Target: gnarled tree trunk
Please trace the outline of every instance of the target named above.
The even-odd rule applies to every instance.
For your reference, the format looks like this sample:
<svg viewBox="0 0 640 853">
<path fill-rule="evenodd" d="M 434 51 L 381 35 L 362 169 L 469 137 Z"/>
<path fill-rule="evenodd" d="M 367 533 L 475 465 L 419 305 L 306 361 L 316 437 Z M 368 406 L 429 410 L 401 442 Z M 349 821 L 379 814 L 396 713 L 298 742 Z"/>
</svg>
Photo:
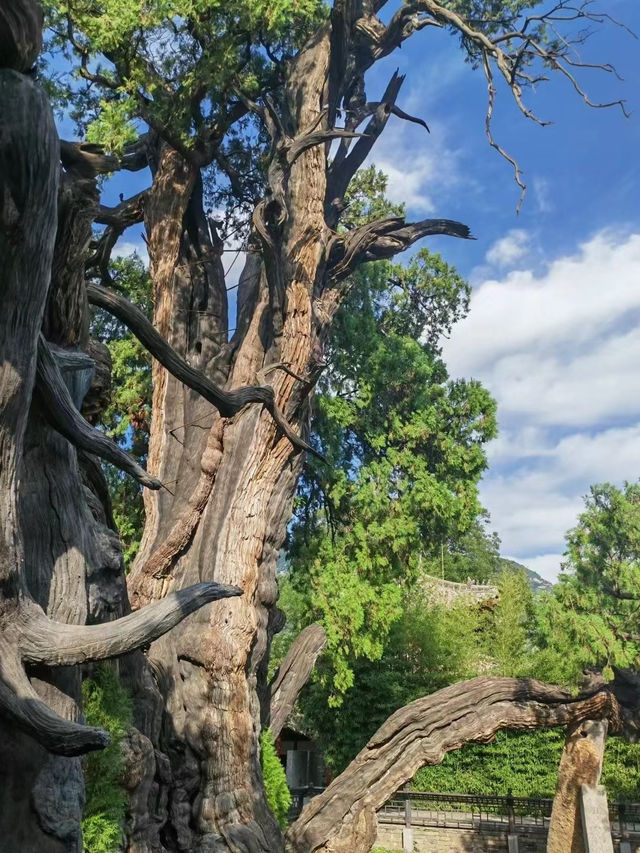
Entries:
<svg viewBox="0 0 640 853">
<path fill-rule="evenodd" d="M 628 703 L 628 709 L 623 709 L 616 695 L 616 685 L 604 685 L 588 694 L 575 697 L 563 690 L 529 679 L 480 677 L 447 687 L 427 697 L 417 700 L 396 712 L 387 720 L 343 773 L 309 803 L 287 833 L 286 853 L 368 853 L 375 839 L 377 810 L 424 765 L 439 764 L 448 752 L 471 742 L 489 743 L 500 729 L 527 730 L 570 724 L 577 728 L 589 720 L 606 720 L 620 734 L 638 713 L 634 708 L 638 697 L 630 698 L 623 688 L 620 693 Z"/>
<path fill-rule="evenodd" d="M 248 850 L 275 853 L 283 847 L 282 835 L 264 800 L 259 761 L 260 704 L 258 697 L 258 670 L 267 650 L 269 620 L 277 599 L 276 560 L 285 535 L 301 460 L 299 452 L 279 430 L 268 410 L 254 405 L 225 418 L 156 363 L 154 367 L 153 417 L 148 469 L 172 490 L 146 494 L 147 523 L 141 551 L 128 582 L 132 601 L 138 605 L 162 596 L 166 590 L 207 578 L 241 585 L 246 593 L 218 613 L 192 619 L 187 629 L 173 632 L 152 646 L 149 653 L 166 709 L 157 745 L 168 756 L 173 773 L 169 787 L 168 819 L 159 836 L 168 850 Z M 196 176 L 174 151 L 163 150 L 152 193 L 145 210 L 155 299 L 154 325 L 183 359 L 215 381 L 234 387 L 271 384 L 277 405 L 290 424 L 306 430 L 308 386 L 284 371 L 263 372 L 270 364 L 284 362 L 289 370 L 305 378 L 317 374 L 318 335 L 313 315 L 314 286 L 321 269 L 326 231 L 324 150 L 317 148 L 303 154 L 293 166 L 284 202 L 289 213 L 272 260 L 286 284 L 286 307 L 267 266 L 250 253 L 241 284 L 236 335 L 226 344 L 227 317 L 215 245 L 197 243 L 189 219 L 202 220 Z M 297 129 L 315 121 L 322 110 L 328 55 L 325 45 L 299 59 L 303 91 L 291 106 L 291 121 Z M 155 849 L 140 840 L 134 850 Z"/>
<path fill-rule="evenodd" d="M 79 755 L 108 744 L 107 732 L 82 725 L 79 664 L 123 654 L 158 637 L 198 607 L 218 597 L 238 594 L 240 590 L 206 583 L 107 625 L 85 625 L 115 616 L 97 594 L 106 587 L 101 575 L 122 589 L 122 554 L 99 495 L 100 472 L 91 456 L 77 454 L 77 444 L 87 451 L 118 453 L 118 449 L 86 423 L 78 411 L 91 383 L 93 360 L 76 347 L 88 344 L 88 312 L 81 258 L 88 244 L 97 196 L 93 170 L 81 187 L 67 170 L 58 208 L 60 145 L 46 97 L 27 73 L 39 51 L 42 19 L 38 5 L 28 0 L 0 5 L 0 256 L 0 672 L 0 773 L 0 831 L 3 849 L 25 853 L 79 853 L 82 847 L 80 827 L 85 794 Z M 133 473 L 146 480 L 146 472 L 136 468 Z"/>
</svg>

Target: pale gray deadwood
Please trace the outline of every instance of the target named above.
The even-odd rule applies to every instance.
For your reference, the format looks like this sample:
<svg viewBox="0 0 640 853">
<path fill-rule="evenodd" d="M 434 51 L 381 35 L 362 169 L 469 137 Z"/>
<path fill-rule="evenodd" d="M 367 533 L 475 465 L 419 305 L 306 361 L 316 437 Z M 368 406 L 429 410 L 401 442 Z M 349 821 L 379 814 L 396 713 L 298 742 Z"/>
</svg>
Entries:
<svg viewBox="0 0 640 853">
<path fill-rule="evenodd" d="M 36 387 L 42 404 L 43 414 L 52 427 L 78 448 L 104 459 L 132 476 L 142 485 L 152 489 L 159 489 L 163 485 L 158 479 L 151 476 L 127 453 L 114 441 L 87 423 L 75 406 L 73 400 L 54 357 L 51 353 L 46 341 L 40 336 L 38 348 Z"/>
<path fill-rule="evenodd" d="M 82 626 L 52 622 L 36 607 L 24 609 L 27 620 L 20 639 L 20 650 L 24 661 L 30 663 L 42 663 L 57 666 L 66 666 L 119 656 L 149 643 L 163 635 L 187 616 L 212 601 L 242 595 L 242 590 L 238 587 L 210 582 L 205 582 L 171 593 L 161 600 L 117 620 L 96 625 Z"/>
<path fill-rule="evenodd" d="M 470 742 L 489 743 L 500 729 L 525 730 L 562 726 L 588 719 L 610 719 L 620 729 L 620 706 L 610 684 L 589 695 L 572 696 L 568 691 L 530 679 L 480 677 L 453 685 L 414 702 L 394 713 L 382 726 L 342 774 L 308 804 L 287 833 L 287 853 L 368 853 L 375 836 L 375 812 L 424 765 L 439 764 L 448 752 Z"/>
<path fill-rule="evenodd" d="M 270 718 L 269 727 L 274 737 L 278 737 L 288 718 L 291 714 L 301 690 L 307 683 L 315 665 L 317 659 L 326 644 L 326 634 L 322 625 L 314 624 L 304 629 L 294 641 L 270 683 Z"/>
<path fill-rule="evenodd" d="M 4 640 L 0 640 L 1 657 L 0 662 L 0 712 L 2 718 L 28 734 L 49 751 L 54 754 L 65 756 L 75 756 L 106 747 L 109 742 L 108 733 L 98 728 L 89 727 L 64 719 L 47 707 L 35 691 L 25 673 L 22 663 L 12 648 Z"/>
<path fill-rule="evenodd" d="M 315 449 L 294 432 L 275 402 L 274 389 L 268 386 L 248 386 L 232 390 L 220 388 L 210 381 L 202 372 L 191 367 L 167 342 L 156 330 L 140 309 L 118 294 L 98 285 L 87 283 L 87 292 L 90 303 L 107 311 L 124 323 L 153 356 L 174 376 L 186 385 L 196 391 L 209 402 L 216 407 L 223 417 L 231 417 L 247 405 L 253 403 L 260 403 L 268 410 L 281 430 L 296 448 L 307 451 L 321 459 L 324 459 Z"/>
</svg>

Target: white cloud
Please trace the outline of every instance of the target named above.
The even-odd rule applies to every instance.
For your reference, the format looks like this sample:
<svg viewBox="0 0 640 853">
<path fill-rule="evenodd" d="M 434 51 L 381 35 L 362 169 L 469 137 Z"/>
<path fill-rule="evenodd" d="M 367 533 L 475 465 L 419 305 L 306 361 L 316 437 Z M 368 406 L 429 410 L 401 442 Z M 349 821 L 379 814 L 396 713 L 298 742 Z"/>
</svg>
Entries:
<svg viewBox="0 0 640 853">
<path fill-rule="evenodd" d="M 435 196 L 440 207 L 450 191 L 459 186 L 462 179 L 460 165 L 461 154 L 448 145 L 445 128 L 439 123 L 430 124 L 431 133 L 416 125 L 408 125 L 405 121 L 392 117 L 390 123 L 365 162 L 365 166 L 374 165 L 388 176 L 387 196 L 393 203 L 404 203 L 410 215 L 425 217 L 436 212 Z"/>
<path fill-rule="evenodd" d="M 513 229 L 505 236 L 494 243 L 489 249 L 486 254 L 486 259 L 489 263 L 499 267 L 503 267 L 512 266 L 514 262 L 521 260 L 529 253 L 529 235 L 524 229 Z"/>
<path fill-rule="evenodd" d="M 129 241 L 117 243 L 112 252 L 112 258 L 124 258 L 136 253 L 147 266 L 149 262 L 149 257 L 147 247 L 144 241 L 141 239 L 135 242 Z"/>
<path fill-rule="evenodd" d="M 640 291 L 640 233 L 619 238 L 611 232 L 602 232 L 580 246 L 575 256 L 562 257 L 549 264 L 541 274 L 527 268 L 482 282 L 474 293 L 469 317 L 461 323 L 445 346 L 445 356 L 453 376 L 477 376 L 497 398 L 501 435 L 489 449 L 490 468 L 480 490 L 505 551 L 549 578 L 558 570 L 566 530 L 575 524 L 589 486 L 595 482 L 634 480 L 640 476 Z"/>
<path fill-rule="evenodd" d="M 551 199 L 552 195 L 551 187 L 549 181 L 543 177 L 535 177 L 533 180 L 533 188 L 534 196 L 537 207 L 539 213 L 548 213 L 552 211 L 554 206 Z"/>
<path fill-rule="evenodd" d="M 475 289 L 469 316 L 457 326 L 445 349 L 451 367 L 455 373 L 478 375 L 499 360 L 509 358 L 519 359 L 532 353 L 538 358 L 552 354 L 577 353 L 579 348 L 588 351 L 592 344 L 618 324 L 628 322 L 630 313 L 640 310 L 640 234 L 632 235 L 619 243 L 611 233 L 603 232 L 581 245 L 577 256 L 561 258 L 551 263 L 543 274 L 537 276 L 530 270 L 512 271 L 502 279 L 489 279 Z M 515 361 L 509 372 L 514 374 L 531 366 Z"/>
</svg>

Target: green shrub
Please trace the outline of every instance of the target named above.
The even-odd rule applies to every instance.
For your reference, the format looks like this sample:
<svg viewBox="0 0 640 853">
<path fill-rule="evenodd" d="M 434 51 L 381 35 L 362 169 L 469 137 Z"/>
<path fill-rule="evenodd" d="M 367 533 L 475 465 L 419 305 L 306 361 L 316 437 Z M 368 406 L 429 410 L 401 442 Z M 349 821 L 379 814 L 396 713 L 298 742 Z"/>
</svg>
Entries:
<svg viewBox="0 0 640 853">
<path fill-rule="evenodd" d="M 285 771 L 276 751 L 274 738 L 270 730 L 265 728 L 260 735 L 261 757 L 261 765 L 267 802 L 281 828 L 285 829 L 287 815 L 292 802 L 291 795 L 287 786 Z"/>
<path fill-rule="evenodd" d="M 110 733 L 111 743 L 106 749 L 87 755 L 84 765 L 86 789 L 86 801 L 82 825 L 84 853 L 118 853 L 123 837 L 126 809 L 126 797 L 120 784 L 123 770 L 120 741 L 132 723 L 132 703 L 129 695 L 120 684 L 116 673 L 112 665 L 105 663 L 96 668 L 92 676 L 83 683 L 83 704 L 87 724 L 105 729 Z"/>
<path fill-rule="evenodd" d="M 533 797 L 554 797 L 558 766 L 564 743 L 564 731 L 559 728 L 529 732 L 500 731 L 492 744 L 469 744 L 459 750 L 448 753 L 440 765 L 423 767 L 414 778 L 410 786 L 417 790 L 447 793 L 505 795 L 510 789 L 514 796 Z M 610 801 L 638 801 L 640 797 L 640 744 L 629 744 L 619 738 L 609 738 L 606 745 L 602 780 Z"/>
</svg>

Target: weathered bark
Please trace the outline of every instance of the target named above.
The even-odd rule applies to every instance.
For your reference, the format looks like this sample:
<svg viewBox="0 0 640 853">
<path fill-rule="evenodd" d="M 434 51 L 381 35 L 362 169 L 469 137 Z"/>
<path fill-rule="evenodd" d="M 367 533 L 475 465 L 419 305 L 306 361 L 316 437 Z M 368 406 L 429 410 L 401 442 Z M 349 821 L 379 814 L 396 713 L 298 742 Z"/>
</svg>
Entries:
<svg viewBox="0 0 640 853">
<path fill-rule="evenodd" d="M 292 713 L 300 692 L 309 680 L 317 659 L 326 644 L 326 634 L 321 625 L 314 624 L 304 629 L 296 638 L 269 685 L 269 719 L 265 721 L 276 739 L 279 735 L 288 718 Z"/>
<path fill-rule="evenodd" d="M 260 115 L 273 139 L 268 175 L 269 192 L 254 210 L 247 266 L 239 290 L 237 329 L 229 341 L 219 248 L 204 229 L 193 227 L 204 218 L 195 161 L 161 143 L 152 188 L 145 196 L 144 211 L 154 295 L 153 328 L 115 296 L 93 286 L 89 298 L 118 314 L 153 353 L 153 414 L 147 468 L 169 489 L 145 493 L 146 523 L 140 552 L 128 580 L 129 597 L 138 605 L 154 600 L 172 590 L 205 578 L 243 587 L 245 595 L 208 619 L 201 615 L 152 644 L 149 656 L 160 696 L 143 678 L 144 663 L 132 657 L 127 682 L 138 690 L 138 726 L 157 748 L 154 783 L 167 797 L 166 816 L 138 818 L 129 849 L 138 853 L 158 850 L 275 853 L 283 850 L 283 838 L 266 804 L 259 765 L 259 726 L 270 716 L 265 662 L 276 621 L 276 558 L 285 536 L 308 426 L 309 395 L 322 368 L 324 338 L 346 287 L 336 285 L 362 259 L 392 255 L 428 233 L 468 236 L 467 227 L 441 219 L 408 226 L 401 218 L 337 239 L 325 217 L 327 202 L 327 140 L 337 135 L 329 119 L 344 93 L 330 92 L 330 27 L 322 27 L 292 63 L 279 105 L 245 103 Z M 257 386 L 272 389 L 274 405 L 269 411 L 253 406 L 229 409 L 229 388 L 255 392 Z M 148 776 L 132 794 L 137 805 L 148 783 Z M 158 702 L 163 704 L 162 725 L 158 724 Z M 162 765 L 162 754 L 169 759 L 170 775 Z"/>
<path fill-rule="evenodd" d="M 122 553 L 107 527 L 99 496 L 90 487 L 101 479 L 99 474 L 83 479 L 74 447 L 47 424 L 47 417 L 73 440 L 78 429 L 93 435 L 77 411 L 90 385 L 93 361 L 74 349 L 67 351 L 40 345 L 45 355 L 45 407 L 34 395 L 39 340 L 43 323 L 60 345 L 87 343 L 88 321 L 81 262 L 92 215 L 84 206 L 76 217 L 69 206 L 57 217 L 60 147 L 48 101 L 30 77 L 18 72 L 29 69 L 41 36 L 33 28 L 42 18 L 37 4 L 20 0 L 10 6 L 0 3 L 0 113 L 4 122 L 0 139 L 0 528 L 0 768 L 0 830 L 3 848 L 29 853 L 80 853 L 81 843 L 79 827 L 84 798 L 81 765 L 75 756 L 107 745 L 107 733 L 81 724 L 79 662 L 117 655 L 156 638 L 195 609 L 220 596 L 237 595 L 240 589 L 205 583 L 107 625 L 83 627 L 91 615 L 104 615 L 104 599 L 97 608 L 91 591 L 92 577 L 106 569 L 122 578 Z M 46 301 L 53 266 L 57 274 L 54 298 Z"/>
<path fill-rule="evenodd" d="M 587 720 L 610 720 L 619 731 L 621 724 L 621 709 L 611 689 L 604 687 L 588 695 L 575 698 L 566 691 L 528 679 L 482 677 L 453 685 L 412 703 L 392 715 L 383 725 L 348 767 L 326 790 L 311 801 L 287 833 L 286 853 L 368 853 L 375 838 L 376 811 L 424 765 L 440 763 L 447 752 L 471 742 L 489 743 L 500 729 L 526 730 L 571 724 L 578 725 Z"/>
<path fill-rule="evenodd" d="M 584 853 L 585 847 L 581 819 L 580 793 L 583 783 L 595 788 L 600 782 L 608 725 L 606 720 L 586 720 L 571 725 L 567 729 L 566 740 L 559 765 L 558 776 L 547 843 L 547 853 Z"/>
</svg>

